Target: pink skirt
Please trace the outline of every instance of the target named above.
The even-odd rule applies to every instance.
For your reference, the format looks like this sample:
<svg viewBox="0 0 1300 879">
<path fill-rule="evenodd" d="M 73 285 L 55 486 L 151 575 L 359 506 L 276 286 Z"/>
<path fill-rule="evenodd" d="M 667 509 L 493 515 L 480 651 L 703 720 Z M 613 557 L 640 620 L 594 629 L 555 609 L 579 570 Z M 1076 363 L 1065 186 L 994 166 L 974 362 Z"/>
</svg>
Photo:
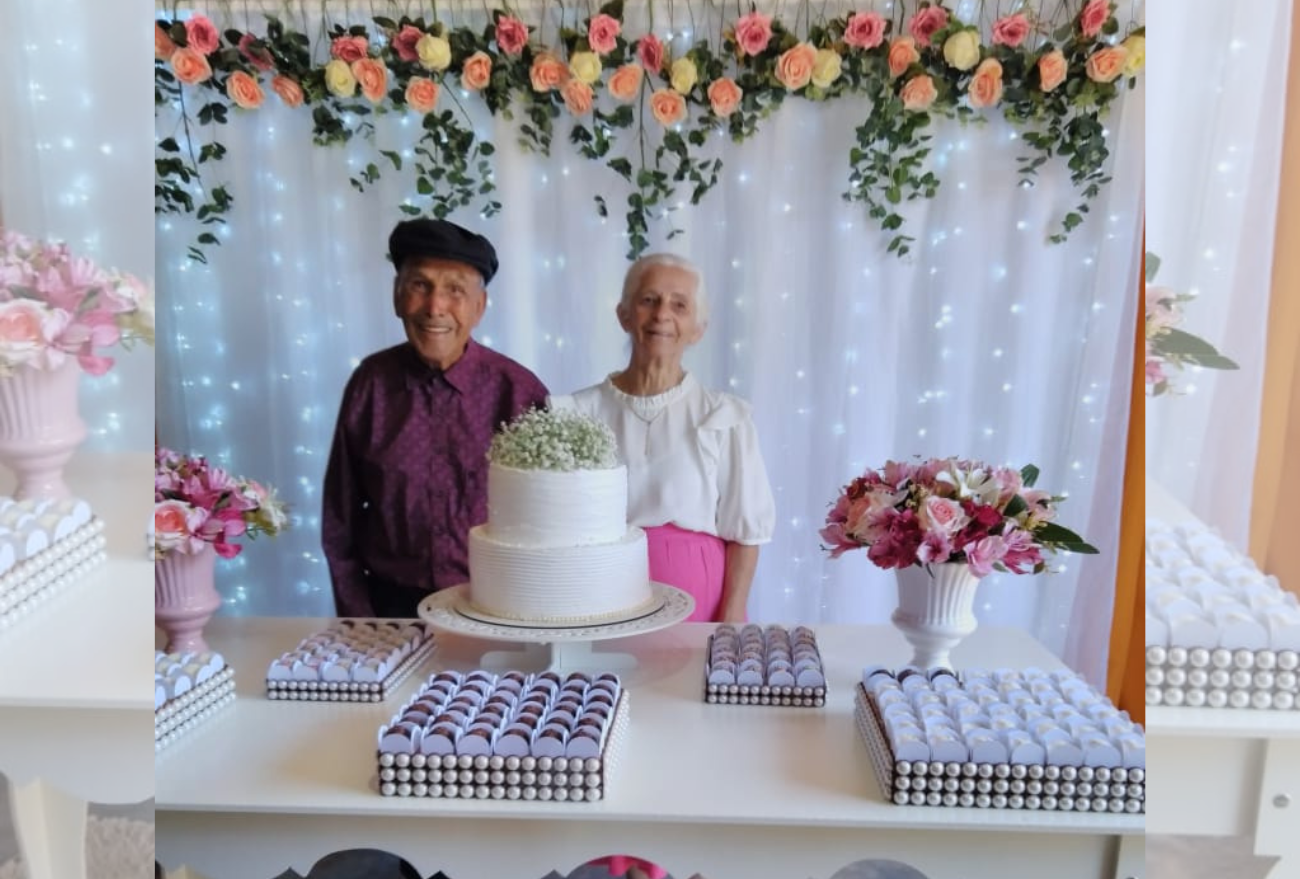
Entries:
<svg viewBox="0 0 1300 879">
<path fill-rule="evenodd" d="M 691 594 L 695 600 L 695 609 L 686 621 L 718 622 L 720 617 L 726 558 L 725 542 L 716 536 L 683 529 L 671 524 L 644 528 L 648 539 L 650 577 L 654 581 L 677 587 Z"/>
</svg>

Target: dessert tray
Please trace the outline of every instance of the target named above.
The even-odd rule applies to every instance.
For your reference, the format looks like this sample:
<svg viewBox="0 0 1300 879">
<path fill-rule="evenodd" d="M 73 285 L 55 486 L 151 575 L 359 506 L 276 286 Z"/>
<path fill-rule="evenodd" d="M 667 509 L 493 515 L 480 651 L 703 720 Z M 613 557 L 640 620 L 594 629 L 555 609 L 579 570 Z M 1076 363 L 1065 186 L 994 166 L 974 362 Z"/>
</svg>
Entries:
<svg viewBox="0 0 1300 879">
<path fill-rule="evenodd" d="M 723 623 L 709 636 L 704 672 L 704 699 L 709 703 L 811 707 L 824 707 L 827 691 L 825 672 L 815 636 L 811 629 L 801 626 L 788 630 L 784 626 L 747 624 L 739 628 Z"/>
<path fill-rule="evenodd" d="M 282 655 L 270 663 L 266 677 L 267 697 L 272 700 L 328 701 L 383 701 L 435 651 L 435 640 L 429 624 L 418 621 L 342 619 L 303 640 L 294 650 Z"/>
<path fill-rule="evenodd" d="M 0 496 L 0 628 L 7 626 L 32 610 L 43 601 L 88 574 L 107 560 L 103 521 L 93 516 L 87 502 L 75 499 L 32 499 L 20 501 Z"/>
<path fill-rule="evenodd" d="M 235 700 L 234 672 L 219 653 L 167 654 L 156 650 L 155 673 L 155 751 L 159 752 Z"/>
</svg>

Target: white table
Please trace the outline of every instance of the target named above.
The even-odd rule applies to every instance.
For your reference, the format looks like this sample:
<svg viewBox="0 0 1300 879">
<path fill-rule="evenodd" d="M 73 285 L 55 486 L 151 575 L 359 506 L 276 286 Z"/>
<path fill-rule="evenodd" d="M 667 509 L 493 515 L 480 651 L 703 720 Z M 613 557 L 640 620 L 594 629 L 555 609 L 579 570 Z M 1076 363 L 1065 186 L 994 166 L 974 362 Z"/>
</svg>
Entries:
<svg viewBox="0 0 1300 879">
<path fill-rule="evenodd" d="M 1291 879 L 1300 867 L 1300 712 L 1152 707 L 1147 708 L 1148 758 L 1148 829 L 1151 833 L 1216 836 L 1245 836 L 1253 838 L 1256 855 L 1280 858 L 1270 874 L 1271 879 Z M 1147 480 L 1147 516 L 1173 524 L 1197 521 L 1195 517 L 1159 486 Z"/>
<path fill-rule="evenodd" d="M 675 875 L 744 876 L 748 879 L 828 878 L 846 864 L 868 857 L 892 858 L 913 864 L 934 879 L 1042 879 L 1123 879 L 1144 875 L 1143 816 L 901 807 L 885 803 L 852 720 L 853 686 L 867 663 L 902 664 L 911 650 L 891 627 L 824 626 L 817 629 L 831 690 L 825 710 L 706 705 L 702 700 L 702 666 L 709 624 L 681 624 L 662 631 L 598 644 L 597 651 L 633 653 L 640 664 L 621 674 L 630 694 L 631 722 L 620 769 L 599 804 L 383 798 L 374 790 L 376 732 L 420 681 L 414 676 L 393 698 L 377 705 L 269 701 L 262 695 L 268 661 L 329 622 L 321 619 L 215 619 L 205 630 L 209 641 L 237 669 L 237 703 L 163 752 L 157 763 L 157 853 L 164 868 L 187 866 L 209 879 L 268 879 L 290 867 L 304 873 L 325 853 L 351 847 L 380 847 L 402 856 L 426 875 L 440 868 L 451 875 L 531 879 L 554 868 L 564 875 L 593 856 L 628 852 L 653 859 Z M 1059 667 L 1048 652 L 1021 631 L 980 629 L 953 654 L 961 665 Z M 439 650 L 420 678 L 437 666 L 467 670 L 500 644 L 439 633 Z"/>
<path fill-rule="evenodd" d="M 88 577 L 46 600 L 37 610 L 0 633 L 0 771 L 8 777 L 16 833 L 30 879 L 85 879 L 85 833 L 87 803 L 137 803 L 153 796 L 152 695 L 152 657 L 147 648 L 152 636 L 151 588 L 153 564 L 144 557 L 144 533 L 152 507 L 151 457 L 143 453 L 77 456 L 66 472 L 69 486 L 104 520 L 110 561 Z M 0 469 L 0 491 L 12 490 L 12 476 Z"/>
</svg>

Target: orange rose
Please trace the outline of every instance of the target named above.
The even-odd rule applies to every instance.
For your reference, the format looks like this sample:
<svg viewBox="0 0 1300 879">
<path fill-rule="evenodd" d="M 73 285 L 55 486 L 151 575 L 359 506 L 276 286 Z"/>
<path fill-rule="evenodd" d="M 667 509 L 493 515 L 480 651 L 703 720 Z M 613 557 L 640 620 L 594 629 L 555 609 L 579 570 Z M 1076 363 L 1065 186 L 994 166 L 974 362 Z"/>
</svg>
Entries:
<svg viewBox="0 0 1300 879">
<path fill-rule="evenodd" d="M 731 78 L 723 77 L 712 82 L 707 89 L 707 94 L 713 113 L 722 119 L 731 115 L 737 108 L 743 95 L 743 91 Z"/>
<path fill-rule="evenodd" d="M 492 68 L 492 58 L 483 51 L 477 51 L 466 59 L 463 66 L 461 80 L 463 87 L 470 91 L 479 91 L 486 87 L 490 81 Z"/>
<path fill-rule="evenodd" d="M 176 76 L 181 82 L 192 85 L 209 79 L 212 75 L 212 70 L 206 58 L 196 51 L 187 47 L 181 47 L 176 50 L 171 57 L 171 65 Z"/>
<path fill-rule="evenodd" d="M 226 91 L 231 100 L 238 106 L 245 109 L 256 109 L 261 106 L 264 100 L 264 94 L 256 79 L 242 71 L 236 71 L 230 75 L 226 83 Z"/>
<path fill-rule="evenodd" d="M 687 110 L 684 96 L 671 89 L 660 89 L 653 93 L 650 101 L 652 113 L 655 119 L 666 127 L 684 120 Z"/>
<path fill-rule="evenodd" d="M 299 106 L 303 103 L 304 95 L 301 87 L 296 81 L 285 75 L 277 75 L 272 80 L 271 87 L 287 107 L 294 108 Z"/>
<path fill-rule="evenodd" d="M 155 59 L 169 60 L 177 48 L 167 32 L 157 23 L 155 23 Z"/>
<path fill-rule="evenodd" d="M 776 77 L 787 89 L 793 91 L 803 87 L 810 81 L 817 54 L 815 47 L 808 43 L 800 43 L 778 56 L 776 67 Z"/>
<path fill-rule="evenodd" d="M 387 83 L 387 68 L 379 61 L 372 58 L 363 58 L 352 63 L 351 70 L 361 88 L 363 95 L 373 103 L 378 103 L 385 98 Z"/>
<path fill-rule="evenodd" d="M 903 87 L 900 93 L 900 97 L 906 109 L 912 111 L 924 111 L 929 109 L 937 98 L 937 92 L 932 79 L 929 75 L 921 74 L 910 78 Z"/>
<path fill-rule="evenodd" d="M 608 90 L 613 97 L 620 101 L 627 102 L 635 99 L 641 86 L 643 75 L 643 69 L 639 64 L 630 63 L 618 68 L 611 77 L 608 83 Z"/>
<path fill-rule="evenodd" d="M 582 116 L 591 111 L 594 95 L 591 86 L 579 79 L 571 78 L 562 85 L 560 91 L 566 106 L 571 113 L 576 116 Z"/>
<path fill-rule="evenodd" d="M 549 53 L 543 52 L 535 56 L 530 72 L 530 78 L 533 89 L 537 92 L 546 92 L 556 89 L 570 78 L 568 67 L 560 59 Z"/>
<path fill-rule="evenodd" d="M 1037 65 L 1040 81 L 1041 91 L 1050 92 L 1059 86 L 1067 78 L 1068 64 L 1063 53 L 1059 50 L 1053 50 L 1040 58 Z"/>
<path fill-rule="evenodd" d="M 968 89 L 969 105 L 974 108 L 981 108 L 993 106 L 1001 99 L 1003 87 L 1002 80 L 1002 68 L 1000 62 L 993 58 L 987 58 L 977 67 Z"/>
<path fill-rule="evenodd" d="M 433 111 L 438 99 L 440 91 L 439 85 L 431 79 L 424 77 L 413 77 L 409 80 L 405 95 L 406 103 L 414 110 L 422 114 L 427 114 Z"/>
<path fill-rule="evenodd" d="M 1096 82 L 1108 83 L 1120 76 L 1123 71 L 1128 55 L 1127 49 L 1122 46 L 1115 46 L 1100 49 L 1088 58 L 1085 67 L 1088 78 Z"/>
<path fill-rule="evenodd" d="M 895 38 L 889 42 L 888 63 L 891 76 L 895 78 L 900 76 L 913 64 L 920 60 L 920 56 L 916 46 L 916 41 L 912 36 Z"/>
</svg>

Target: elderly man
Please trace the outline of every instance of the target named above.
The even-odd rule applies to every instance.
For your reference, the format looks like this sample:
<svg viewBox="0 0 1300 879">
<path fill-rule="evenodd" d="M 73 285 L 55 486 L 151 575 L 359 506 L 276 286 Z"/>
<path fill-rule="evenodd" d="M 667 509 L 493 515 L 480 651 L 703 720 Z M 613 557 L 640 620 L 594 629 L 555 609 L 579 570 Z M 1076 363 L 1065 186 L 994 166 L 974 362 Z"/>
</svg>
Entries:
<svg viewBox="0 0 1300 879">
<path fill-rule="evenodd" d="M 324 484 L 322 543 L 329 567 L 339 616 L 414 617 L 420 600 L 433 591 L 468 581 L 467 530 L 486 520 L 487 450 L 494 430 L 531 407 L 544 405 L 548 390 L 534 374 L 520 364 L 475 342 L 470 336 L 485 312 L 486 286 L 498 269 L 496 253 L 487 239 L 447 221 L 419 219 L 398 223 L 389 239 L 389 254 L 397 273 L 393 287 L 393 307 L 405 330 L 406 342 L 368 356 L 355 370 L 344 391 Z"/>
</svg>

